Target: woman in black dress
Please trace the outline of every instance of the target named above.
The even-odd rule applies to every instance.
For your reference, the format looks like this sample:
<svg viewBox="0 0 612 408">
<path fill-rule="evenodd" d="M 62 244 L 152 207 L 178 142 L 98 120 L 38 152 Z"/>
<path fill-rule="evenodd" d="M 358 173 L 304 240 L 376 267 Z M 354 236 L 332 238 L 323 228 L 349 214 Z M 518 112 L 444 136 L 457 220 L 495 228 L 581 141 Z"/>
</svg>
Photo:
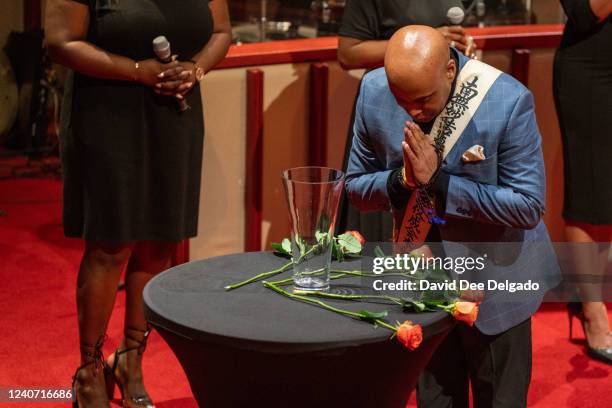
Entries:
<svg viewBox="0 0 612 408">
<path fill-rule="evenodd" d="M 73 386 L 77 403 L 86 406 L 109 406 L 104 386 L 116 381 L 121 390 L 124 406 L 152 407 L 152 403 L 143 385 L 141 361 L 149 330 L 142 310 L 142 290 L 152 276 L 169 266 L 172 252 L 177 242 L 196 235 L 204 127 L 198 80 L 224 57 L 232 40 L 226 0 L 49 0 L 47 4 L 46 31 L 49 53 L 54 60 L 73 70 L 68 78 L 62 115 L 61 152 L 64 176 L 64 227 L 65 235 L 85 239 L 85 247 L 77 282 L 77 303 L 82 365 L 75 374 Z M 118 350 L 102 362 L 101 347 L 114 302 L 121 271 L 126 264 L 126 294 L 125 335 Z M 163 34 L 171 43 L 171 51 L 179 57 L 166 64 L 156 61 L 151 40 Z M 177 108 L 177 100 L 186 100 L 192 108 L 180 113 Z M 98 371 L 104 365 L 107 379 Z"/>
<path fill-rule="evenodd" d="M 557 51 L 554 64 L 554 92 L 563 143 L 565 190 L 563 215 L 566 221 L 566 234 L 568 241 L 575 243 L 612 242 L 612 39 L 612 0 L 561 0 L 563 7 L 568 17 L 560 47 Z M 592 357 L 612 364 L 612 338 L 605 304 L 599 300 L 568 304 L 571 319 L 575 314 L 582 322 L 587 342 L 587 353 Z M 580 294 L 584 300 L 601 299 L 601 290 L 594 292 L 598 285 L 579 285 Z M 608 263 L 607 259 L 610 246 L 606 245 L 606 249 L 598 255 L 603 266 Z M 599 267 L 602 271 L 602 283 L 606 267 Z"/>
<path fill-rule="evenodd" d="M 426 25 L 437 28 L 445 37 L 450 45 L 470 56 L 475 52 L 475 44 L 460 25 L 449 25 L 447 14 L 451 7 L 463 7 L 464 0 L 432 0 L 428 1 L 408 0 L 348 0 L 345 7 L 339 34 L 338 60 L 344 69 L 375 68 L 382 66 L 388 40 L 399 28 L 413 24 Z M 389 241 L 393 233 L 393 221 L 390 212 L 374 212 L 362 213 L 352 206 L 345 194 L 340 207 L 336 231 L 359 230 L 368 241 Z M 354 118 L 351 118 L 345 150 L 343 167 L 346 171 L 352 140 L 352 129 Z"/>
</svg>

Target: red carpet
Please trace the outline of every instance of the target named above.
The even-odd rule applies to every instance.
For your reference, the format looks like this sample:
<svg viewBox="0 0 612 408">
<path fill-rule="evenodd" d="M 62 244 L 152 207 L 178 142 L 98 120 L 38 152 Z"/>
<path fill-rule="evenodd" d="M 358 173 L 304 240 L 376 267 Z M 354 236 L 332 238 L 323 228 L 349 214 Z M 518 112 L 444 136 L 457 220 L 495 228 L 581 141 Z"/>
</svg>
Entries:
<svg viewBox="0 0 612 408">
<path fill-rule="evenodd" d="M 0 216 L 0 325 L 0 386 L 67 387 L 78 361 L 78 344 L 74 295 L 77 267 L 80 259 L 81 241 L 63 237 L 61 225 L 61 182 L 50 179 L 9 179 L 0 181 L 0 211 L 6 212 L 6 216 Z M 549 305 L 536 314 L 533 319 L 534 343 L 534 360 L 532 382 L 529 398 L 529 407 L 578 407 L 583 408 L 612 406 L 612 367 L 588 359 L 582 352 L 582 343 L 574 344 L 567 341 L 567 320 L 563 310 L 557 305 Z M 195 407 L 186 379 L 175 357 L 160 337 L 153 333 L 144 361 L 145 383 L 158 408 L 183 407 Z M 112 352 L 121 339 L 124 303 L 123 293 L 120 293 L 109 328 L 105 352 Z M 0 404 L 0 406 L 62 406 L 57 404 Z M 579 328 L 576 332 L 580 337 L 582 333 Z"/>
</svg>

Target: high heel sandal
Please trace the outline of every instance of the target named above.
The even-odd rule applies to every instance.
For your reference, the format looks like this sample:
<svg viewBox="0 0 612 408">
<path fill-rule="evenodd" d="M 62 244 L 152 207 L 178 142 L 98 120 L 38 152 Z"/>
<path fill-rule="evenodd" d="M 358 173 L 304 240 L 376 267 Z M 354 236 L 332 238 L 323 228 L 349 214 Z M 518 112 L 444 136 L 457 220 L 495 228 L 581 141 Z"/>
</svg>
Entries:
<svg viewBox="0 0 612 408">
<path fill-rule="evenodd" d="M 102 351 L 102 347 L 106 339 L 106 335 L 102 335 L 94 345 L 83 343 L 80 344 L 80 349 L 82 353 L 86 358 L 87 361 L 77 368 L 72 378 L 72 385 L 71 385 L 73 400 L 72 408 L 78 408 L 79 406 L 78 397 L 76 391 L 76 382 L 79 371 L 84 368 L 93 364 L 95 367 L 94 376 L 102 369 L 104 369 L 104 363 Z"/>
<path fill-rule="evenodd" d="M 585 319 L 584 313 L 581 302 L 569 302 L 567 305 L 568 318 L 569 322 L 569 339 L 572 340 L 573 335 L 573 318 L 576 317 L 580 321 L 585 334 L 586 344 L 586 354 L 592 358 L 612 365 L 612 348 L 594 348 L 590 346 L 586 338 Z"/>
<path fill-rule="evenodd" d="M 149 327 L 145 330 L 137 329 L 128 327 L 124 334 L 126 338 L 138 344 L 136 347 L 131 347 L 121 350 L 117 349 L 114 354 L 114 358 L 112 368 L 106 360 L 104 363 L 105 367 L 107 394 L 110 401 L 113 397 L 115 384 L 119 389 L 121 394 L 122 406 L 125 408 L 156 408 L 146 391 L 144 394 L 127 397 L 125 393 L 124 385 L 118 380 L 117 371 L 119 359 L 120 355 L 137 349 L 138 355 L 142 355 L 145 351 L 148 337 L 151 331 Z M 142 340 L 137 339 L 130 335 L 127 330 L 137 331 L 143 333 Z"/>
</svg>

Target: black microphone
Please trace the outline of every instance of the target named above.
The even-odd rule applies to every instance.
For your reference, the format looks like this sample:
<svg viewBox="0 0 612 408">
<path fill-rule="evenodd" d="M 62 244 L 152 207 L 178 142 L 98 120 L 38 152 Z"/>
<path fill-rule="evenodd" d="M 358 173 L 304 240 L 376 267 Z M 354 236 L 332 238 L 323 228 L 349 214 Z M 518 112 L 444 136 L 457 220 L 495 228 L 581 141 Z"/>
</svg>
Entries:
<svg viewBox="0 0 612 408">
<path fill-rule="evenodd" d="M 165 36 L 158 36 L 152 42 L 154 51 L 159 61 L 164 63 L 168 63 L 172 62 L 171 53 L 170 43 Z M 191 108 L 185 99 L 177 99 L 180 113 L 187 110 Z"/>
</svg>

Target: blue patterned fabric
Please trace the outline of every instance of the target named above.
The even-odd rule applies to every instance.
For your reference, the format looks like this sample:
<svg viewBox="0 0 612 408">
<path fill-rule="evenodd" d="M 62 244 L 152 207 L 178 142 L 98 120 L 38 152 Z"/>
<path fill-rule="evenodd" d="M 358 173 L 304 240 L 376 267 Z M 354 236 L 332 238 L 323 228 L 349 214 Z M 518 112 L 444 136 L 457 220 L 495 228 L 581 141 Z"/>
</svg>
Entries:
<svg viewBox="0 0 612 408">
<path fill-rule="evenodd" d="M 490 259 L 496 266 L 486 269 L 487 276 L 481 278 L 521 282 L 530 280 L 540 282 L 540 290 L 517 295 L 504 292 L 488 293 L 482 305 L 476 325 L 485 334 L 496 334 L 516 325 L 531 316 L 538 307 L 546 290 L 559 282 L 559 270 L 546 228 L 541 218 L 545 210 L 545 174 L 540 135 L 535 118 L 533 96 L 520 82 L 506 74 L 501 74 L 493 84 L 461 137 L 446 157 L 441 167 L 451 175 L 446 200 L 445 225 L 439 227 L 443 242 L 492 242 L 500 244 Z M 392 210 L 396 222 L 400 222 L 404 210 L 391 208 L 387 190 L 387 180 L 391 171 L 403 165 L 401 146 L 404 122 L 411 117 L 397 103 L 389 89 L 384 68 L 369 72 L 363 79 L 357 103 L 352 146 L 348 165 L 346 187 L 351 203 L 362 211 Z M 465 163 L 461 159 L 463 152 L 476 144 L 483 146 L 486 158 L 482 161 Z M 463 55 L 459 55 L 459 70 L 469 61 Z"/>
</svg>

